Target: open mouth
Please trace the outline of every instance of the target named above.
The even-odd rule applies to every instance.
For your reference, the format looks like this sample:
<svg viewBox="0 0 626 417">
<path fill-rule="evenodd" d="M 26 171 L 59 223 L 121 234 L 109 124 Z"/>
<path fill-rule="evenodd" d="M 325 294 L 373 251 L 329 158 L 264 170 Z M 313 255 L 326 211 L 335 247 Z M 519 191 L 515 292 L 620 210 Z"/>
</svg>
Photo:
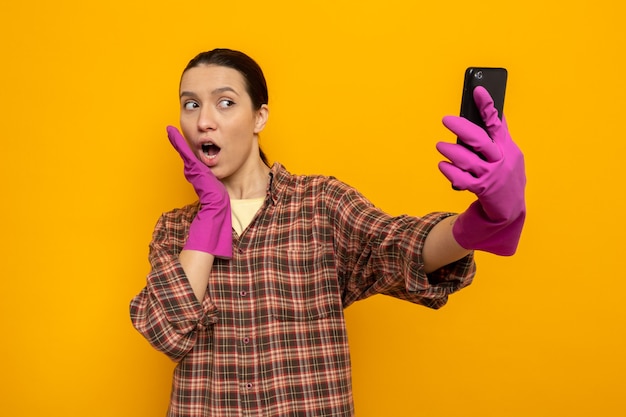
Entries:
<svg viewBox="0 0 626 417">
<path fill-rule="evenodd" d="M 220 147 L 214 144 L 209 142 L 210 143 L 206 143 L 202 144 L 202 151 L 205 156 L 209 159 L 211 159 L 215 158 L 220 151 Z"/>
</svg>

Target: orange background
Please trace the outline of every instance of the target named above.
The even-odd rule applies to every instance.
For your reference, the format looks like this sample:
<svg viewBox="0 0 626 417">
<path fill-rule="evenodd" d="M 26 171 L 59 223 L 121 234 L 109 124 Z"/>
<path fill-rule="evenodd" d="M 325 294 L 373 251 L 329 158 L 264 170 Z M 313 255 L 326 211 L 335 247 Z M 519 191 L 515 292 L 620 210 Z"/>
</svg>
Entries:
<svg viewBox="0 0 626 417">
<path fill-rule="evenodd" d="M 512 134 L 526 154 L 528 221 L 518 253 L 509 259 L 479 252 L 476 283 L 451 298 L 449 305 L 437 312 L 380 296 L 358 303 L 346 310 L 354 364 L 354 392 L 358 416 L 500 417 L 505 416 L 622 416 L 625 409 L 626 347 L 624 181 L 624 78 L 625 7 L 618 1 L 510 2 L 486 0 L 479 2 L 341 1 L 293 2 L 125 1 L 89 2 L 8 1 L 0 7 L 2 147 L 0 173 L 2 179 L 0 311 L 3 367 L 0 390 L 3 416 L 164 416 L 173 363 L 150 347 L 130 325 L 127 303 L 143 287 L 148 270 L 147 246 L 159 213 L 193 200 L 193 192 L 182 176 L 182 164 L 166 140 L 164 126 L 178 121 L 177 83 L 183 66 L 198 52 L 222 46 L 243 50 L 255 58 L 265 70 L 270 90 L 270 121 L 260 140 L 267 154 L 293 172 L 332 174 L 352 185 L 389 213 L 419 215 L 438 210 L 462 211 L 472 200 L 470 194 L 454 192 L 437 169 L 436 140 L 455 140 L 440 123 L 442 115 L 458 112 L 463 71 L 468 65 L 505 66 L 509 71 L 506 112 Z"/>
</svg>

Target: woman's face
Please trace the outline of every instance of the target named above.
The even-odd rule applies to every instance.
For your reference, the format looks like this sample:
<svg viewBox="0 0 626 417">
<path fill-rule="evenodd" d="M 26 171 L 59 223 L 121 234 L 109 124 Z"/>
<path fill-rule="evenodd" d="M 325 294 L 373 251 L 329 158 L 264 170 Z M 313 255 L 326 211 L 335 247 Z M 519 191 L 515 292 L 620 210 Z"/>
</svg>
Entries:
<svg viewBox="0 0 626 417">
<path fill-rule="evenodd" d="M 182 76 L 180 87 L 180 103 L 181 107 L 180 120 L 182 131 L 192 150 L 201 161 L 208 166 L 218 179 L 224 180 L 259 163 L 258 133 L 262 130 L 267 119 L 268 109 L 266 105 L 257 110 L 253 109 L 251 100 L 247 92 L 244 78 L 237 70 L 227 67 L 212 65 L 202 65 L 188 69 Z"/>
</svg>

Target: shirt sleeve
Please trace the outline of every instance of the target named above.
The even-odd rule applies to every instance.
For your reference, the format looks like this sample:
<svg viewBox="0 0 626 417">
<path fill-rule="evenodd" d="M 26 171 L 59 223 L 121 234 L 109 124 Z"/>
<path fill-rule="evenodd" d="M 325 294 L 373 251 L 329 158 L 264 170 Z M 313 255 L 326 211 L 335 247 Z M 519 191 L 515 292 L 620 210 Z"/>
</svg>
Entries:
<svg viewBox="0 0 626 417">
<path fill-rule="evenodd" d="M 394 217 L 377 208 L 357 191 L 337 180 L 332 180 L 327 186 L 326 193 L 331 206 L 329 210 L 334 224 L 335 246 L 338 262 L 337 268 L 343 292 L 344 308 L 355 301 L 377 294 L 384 294 L 436 309 L 446 304 L 449 295 L 463 288 L 472 282 L 476 270 L 473 257 L 473 253 L 432 273 L 426 274 L 424 270 L 422 251 L 426 237 L 435 225 L 453 213 L 438 212 L 419 217 L 404 215 Z"/>
<path fill-rule="evenodd" d="M 157 222 L 150 245 L 149 258 L 151 270 L 147 277 L 147 284 L 138 295 L 133 298 L 130 304 L 130 314 L 133 325 L 150 343 L 153 347 L 169 356 L 173 360 L 178 362 L 193 348 L 197 339 L 197 332 L 202 331 L 219 320 L 216 306 L 207 294 L 202 303 L 198 301 L 179 261 L 178 256 L 184 244 L 189 226 L 196 210 L 189 207 L 163 214 Z"/>
</svg>

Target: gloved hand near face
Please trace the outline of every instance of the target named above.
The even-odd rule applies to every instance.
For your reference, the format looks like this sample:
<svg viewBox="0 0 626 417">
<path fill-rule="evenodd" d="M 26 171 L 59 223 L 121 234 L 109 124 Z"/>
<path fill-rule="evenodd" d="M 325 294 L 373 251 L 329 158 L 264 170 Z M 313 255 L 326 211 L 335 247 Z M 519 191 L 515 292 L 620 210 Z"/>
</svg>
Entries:
<svg viewBox="0 0 626 417">
<path fill-rule="evenodd" d="M 209 168 L 205 165 L 194 155 L 182 134 L 174 127 L 168 126 L 167 131 L 170 142 L 182 157 L 184 164 L 184 175 L 194 188 L 199 198 L 201 207 L 190 226 L 189 233 L 184 249 L 201 251 L 212 254 L 217 257 L 231 259 L 232 255 L 232 222 L 229 196 L 224 186 L 213 174 Z"/>
</svg>

